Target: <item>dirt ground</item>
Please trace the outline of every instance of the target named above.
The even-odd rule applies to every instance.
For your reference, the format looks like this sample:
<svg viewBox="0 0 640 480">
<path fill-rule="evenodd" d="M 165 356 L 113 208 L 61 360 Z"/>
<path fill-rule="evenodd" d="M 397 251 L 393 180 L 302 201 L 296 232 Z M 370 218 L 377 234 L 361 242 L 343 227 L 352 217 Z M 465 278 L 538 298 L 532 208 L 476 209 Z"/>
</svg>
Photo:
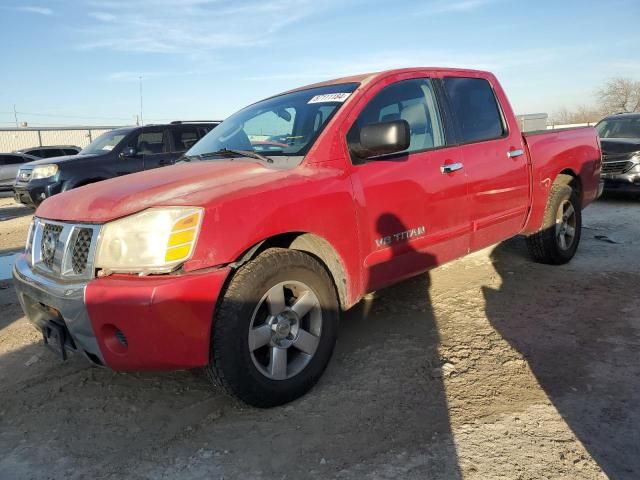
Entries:
<svg viewBox="0 0 640 480">
<path fill-rule="evenodd" d="M 81 357 L 62 363 L 39 343 L 40 337 L 25 321 L 10 282 L 0 282 L 0 479 L 170 479 L 254 478 L 437 479 L 640 479 L 640 201 L 625 199 L 601 200 L 584 212 L 583 240 L 575 260 L 563 267 L 537 265 L 528 260 L 522 239 L 513 239 L 371 296 L 343 317 L 338 346 L 331 364 L 318 385 L 302 399 L 286 406 L 263 411 L 239 406 L 188 372 L 161 374 L 120 374 L 89 366 Z M 30 212 L 12 205 L 11 199 L 0 199 L 0 251 L 7 253 L 24 242 Z"/>
</svg>

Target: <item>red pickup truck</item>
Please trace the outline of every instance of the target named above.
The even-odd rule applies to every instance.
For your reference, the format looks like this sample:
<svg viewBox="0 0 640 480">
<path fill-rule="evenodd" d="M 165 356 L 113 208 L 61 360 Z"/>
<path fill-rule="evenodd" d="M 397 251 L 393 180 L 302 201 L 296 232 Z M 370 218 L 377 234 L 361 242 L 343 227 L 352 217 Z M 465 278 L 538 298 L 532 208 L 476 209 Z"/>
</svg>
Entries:
<svg viewBox="0 0 640 480">
<path fill-rule="evenodd" d="M 518 234 L 525 234 L 534 260 L 557 265 L 572 259 L 581 237 L 581 210 L 600 194 L 601 151 L 593 128 L 522 134 L 502 87 L 491 73 L 461 69 L 413 68 L 349 77 L 308 86 L 265 99 L 235 113 L 190 149 L 182 164 L 100 182 L 49 198 L 37 210 L 24 254 L 17 259 L 13 272 L 19 299 L 28 318 L 65 357 L 69 349 L 84 353 L 93 363 L 117 370 L 159 370 L 203 368 L 212 382 L 249 404 L 265 408 L 291 401 L 308 391 L 324 372 L 335 344 L 340 310 L 349 309 L 366 294 Z"/>
</svg>

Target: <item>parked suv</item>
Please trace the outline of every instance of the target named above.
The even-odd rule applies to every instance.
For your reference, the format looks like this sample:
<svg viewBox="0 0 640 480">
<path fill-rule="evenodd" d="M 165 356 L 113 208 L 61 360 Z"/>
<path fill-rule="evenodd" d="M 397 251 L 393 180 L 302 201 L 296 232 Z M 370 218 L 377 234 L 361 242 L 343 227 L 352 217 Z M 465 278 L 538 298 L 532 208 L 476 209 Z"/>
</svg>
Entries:
<svg viewBox="0 0 640 480">
<path fill-rule="evenodd" d="M 27 163 L 20 168 L 14 186 L 16 201 L 35 208 L 47 197 L 81 186 L 119 176 L 172 164 L 187 150 L 220 122 L 174 122 L 165 125 L 149 125 L 142 127 L 126 127 L 113 130 L 98 137 L 77 155 L 62 156 L 54 159 L 44 159 Z"/>
<path fill-rule="evenodd" d="M 603 155 L 602 175 L 605 181 L 605 190 L 627 192 L 640 193 L 640 113 L 626 113 L 609 116 L 595 125 L 601 140 Z"/>
<path fill-rule="evenodd" d="M 40 146 L 17 150 L 13 153 L 20 153 L 30 155 L 39 158 L 49 158 L 72 155 L 77 155 L 81 151 L 81 147 L 70 145 L 58 145 L 56 146 Z"/>
</svg>

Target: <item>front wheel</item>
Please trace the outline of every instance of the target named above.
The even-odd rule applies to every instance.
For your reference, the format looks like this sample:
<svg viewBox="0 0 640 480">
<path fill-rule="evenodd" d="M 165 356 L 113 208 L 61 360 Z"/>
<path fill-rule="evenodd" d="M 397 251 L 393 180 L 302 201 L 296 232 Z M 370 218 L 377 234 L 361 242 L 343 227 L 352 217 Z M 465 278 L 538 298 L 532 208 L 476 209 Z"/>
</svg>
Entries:
<svg viewBox="0 0 640 480">
<path fill-rule="evenodd" d="M 528 250 L 535 261 L 542 263 L 559 265 L 569 262 L 577 251 L 581 235 L 581 209 L 579 197 L 576 191 L 566 184 L 554 184 L 551 189 L 541 231 L 527 237 Z"/>
<path fill-rule="evenodd" d="M 205 371 L 209 379 L 228 393 L 248 404 L 258 407 L 271 407 L 292 401 L 307 392 L 318 380 L 329 362 L 336 340 L 339 314 L 337 297 L 333 283 L 326 270 L 316 259 L 300 251 L 281 249 L 269 249 L 240 268 L 231 279 L 213 321 L 210 362 Z"/>
</svg>

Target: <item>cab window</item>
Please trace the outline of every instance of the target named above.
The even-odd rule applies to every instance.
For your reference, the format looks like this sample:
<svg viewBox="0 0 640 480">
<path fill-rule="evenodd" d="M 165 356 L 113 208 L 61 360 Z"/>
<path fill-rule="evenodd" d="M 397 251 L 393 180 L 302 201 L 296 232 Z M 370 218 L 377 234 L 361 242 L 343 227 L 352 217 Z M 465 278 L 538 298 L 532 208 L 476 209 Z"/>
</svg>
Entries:
<svg viewBox="0 0 640 480">
<path fill-rule="evenodd" d="M 408 149 L 401 153 L 411 153 L 441 147 L 446 143 L 442 123 L 437 104 L 436 97 L 431 81 L 427 79 L 413 79 L 395 83 L 386 87 L 374 97 L 362 111 L 347 135 L 348 144 L 356 151 L 359 140 L 359 133 L 361 128 L 370 124 L 399 120 L 405 120 L 410 126 L 410 144 Z"/>
<path fill-rule="evenodd" d="M 494 92 L 487 80 L 478 78 L 446 77 L 443 82 L 459 134 L 461 143 L 469 143 L 501 138 L 505 135 L 507 130 L 502 118 Z"/>
</svg>

